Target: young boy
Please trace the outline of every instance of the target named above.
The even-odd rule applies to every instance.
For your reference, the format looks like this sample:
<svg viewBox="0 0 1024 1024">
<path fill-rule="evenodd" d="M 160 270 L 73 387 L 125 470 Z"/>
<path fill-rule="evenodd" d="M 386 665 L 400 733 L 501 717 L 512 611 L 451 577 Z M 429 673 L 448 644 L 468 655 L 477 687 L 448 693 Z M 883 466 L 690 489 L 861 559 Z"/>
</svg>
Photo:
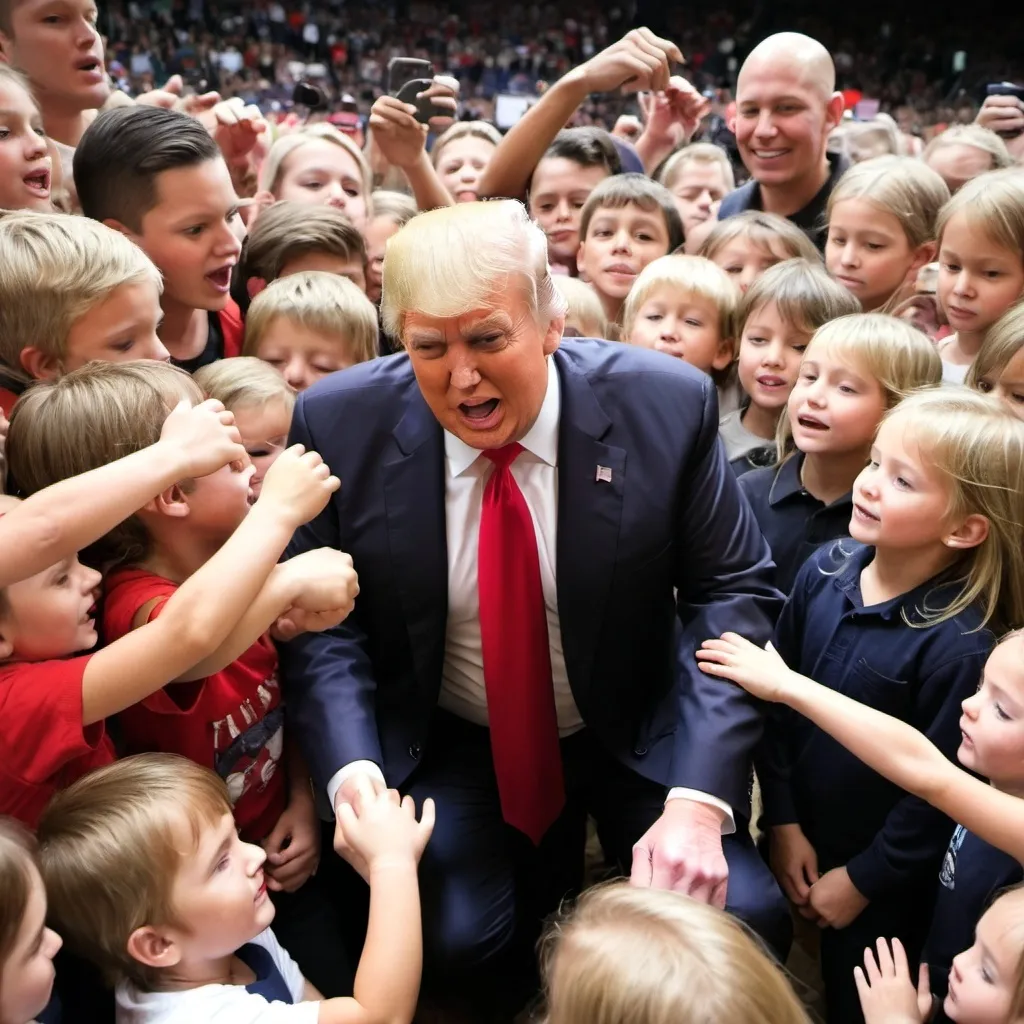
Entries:
<svg viewBox="0 0 1024 1024">
<path fill-rule="evenodd" d="M 244 355 L 260 358 L 278 370 L 292 388 L 300 392 L 328 373 L 377 357 L 378 325 L 376 309 L 359 289 L 345 278 L 320 272 L 302 272 L 273 282 L 252 301 L 246 320 Z"/>
<path fill-rule="evenodd" d="M 411 797 L 401 801 L 391 792 L 361 791 L 354 807 L 346 805 L 339 813 L 338 833 L 364 861 L 370 889 L 370 923 L 355 983 L 355 998 L 323 999 L 271 932 L 276 909 L 268 897 L 264 849 L 244 842 L 236 832 L 226 786 L 212 773 L 172 755 L 150 754 L 129 758 L 96 772 L 61 794 L 48 809 L 40 827 L 42 871 L 53 919 L 69 946 L 98 965 L 116 988 L 118 1019 L 139 1024 L 194 1024 L 211 1021 L 275 1024 L 409 1024 L 415 1011 L 422 963 L 422 945 L 417 866 L 433 827 L 433 802 L 426 800 L 418 823 Z"/>
<path fill-rule="evenodd" d="M 581 276 L 585 276 L 598 294 L 610 325 L 619 324 L 624 301 L 640 272 L 653 260 L 672 252 L 682 244 L 683 236 L 680 218 L 672 196 L 665 187 L 640 174 L 629 173 L 606 179 L 592 191 L 581 213 L 580 242 L 577 263 Z"/>
<path fill-rule="evenodd" d="M 33 379 L 49 379 L 93 360 L 119 361 L 143 359 L 166 360 L 169 354 L 157 336 L 160 319 L 161 276 L 146 254 L 124 236 L 96 222 L 60 214 L 13 213 L 0 219 L 0 250 L 3 254 L 3 271 L 0 275 L 0 408 L 9 416 L 15 399 Z"/>
<path fill-rule="evenodd" d="M 160 337 L 175 364 L 191 372 L 218 359 L 241 354 L 242 316 L 229 294 L 233 269 L 239 258 L 240 244 L 233 229 L 239 206 L 228 168 L 215 141 L 198 120 L 180 112 L 145 106 L 134 106 L 105 111 L 89 127 L 75 152 L 74 177 L 83 213 L 123 233 L 146 252 L 164 277 Z"/>
</svg>

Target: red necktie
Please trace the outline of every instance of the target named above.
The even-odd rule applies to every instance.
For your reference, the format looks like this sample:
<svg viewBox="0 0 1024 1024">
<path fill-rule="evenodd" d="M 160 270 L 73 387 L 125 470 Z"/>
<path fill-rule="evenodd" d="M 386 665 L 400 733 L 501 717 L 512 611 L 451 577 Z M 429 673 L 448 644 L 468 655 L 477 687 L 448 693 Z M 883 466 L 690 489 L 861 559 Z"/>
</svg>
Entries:
<svg viewBox="0 0 1024 1024">
<path fill-rule="evenodd" d="M 479 616 L 492 751 L 504 820 L 527 835 L 536 845 L 560 813 L 565 800 L 561 756 L 554 699 L 547 626 L 535 529 L 524 497 L 510 470 L 510 464 L 524 449 L 517 443 L 482 453 L 495 465 L 484 491 L 479 538 L 478 565 Z"/>
</svg>

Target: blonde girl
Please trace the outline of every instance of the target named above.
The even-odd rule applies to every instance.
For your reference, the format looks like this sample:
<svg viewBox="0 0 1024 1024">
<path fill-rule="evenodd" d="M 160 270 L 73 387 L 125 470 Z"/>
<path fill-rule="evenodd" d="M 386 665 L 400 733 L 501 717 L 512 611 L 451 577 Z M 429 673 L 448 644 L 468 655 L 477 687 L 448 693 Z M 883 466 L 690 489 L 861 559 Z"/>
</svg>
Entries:
<svg viewBox="0 0 1024 1024">
<path fill-rule="evenodd" d="M 741 292 L 745 293 L 755 279 L 772 266 L 785 260 L 799 257 L 821 264 L 820 254 L 805 234 L 788 220 L 774 214 L 754 211 L 747 211 L 717 223 L 700 247 L 698 254 L 713 261 L 730 276 Z"/>
<path fill-rule="evenodd" d="M 741 924 L 722 911 L 670 891 L 637 888 L 621 882 L 589 889 L 563 919 L 555 923 L 543 944 L 541 954 L 546 1000 L 545 1024 L 704 1024 L 710 1020 L 748 1024 L 809 1024 L 807 1016 L 779 966 L 771 960 Z"/>
<path fill-rule="evenodd" d="M 830 274 L 859 300 L 864 311 L 890 310 L 912 293 L 918 271 L 935 258 L 935 225 L 940 211 L 951 195 L 941 177 L 914 157 L 883 156 L 856 164 L 841 177 L 831 195 L 827 206 L 828 230 L 825 249 L 826 266 Z"/>
<path fill-rule="evenodd" d="M 1016 416 L 1024 419 L 1024 303 L 1018 303 L 1000 318 L 987 333 L 977 355 L 968 372 L 965 382 L 967 386 L 982 393 L 995 395 L 1005 404 L 1006 408 Z"/>
<path fill-rule="evenodd" d="M 999 629 L 1024 623 L 1024 565 L 1018 557 L 1024 537 L 1024 425 L 991 400 L 964 389 L 935 389 L 909 397 L 886 417 L 877 434 L 869 463 L 856 482 L 850 531 L 854 541 L 823 550 L 802 570 L 777 626 L 772 650 L 762 651 L 732 633 L 706 642 L 698 656 L 704 671 L 739 683 L 758 696 L 787 704 L 808 718 L 772 714 L 767 756 L 759 771 L 772 838 L 772 861 L 786 894 L 823 920 L 823 963 L 834 931 L 854 928 L 845 937 L 846 961 L 825 968 L 848 1000 L 855 955 L 881 935 L 899 937 L 915 965 L 935 898 L 934 878 L 949 844 L 949 820 L 928 810 L 922 801 L 953 817 L 982 839 L 1019 859 L 1024 855 L 1024 803 L 972 779 L 947 762 L 956 754 L 975 771 L 985 767 L 1009 789 L 1021 782 L 1019 723 L 1014 727 L 1021 650 L 1004 645 L 988 656 L 992 641 L 985 627 Z M 882 775 L 847 757 L 824 733 L 831 735 Z M 843 622 L 833 620 L 845 607 L 857 613 Z"/>
<path fill-rule="evenodd" d="M 804 354 L 776 436 L 778 464 L 746 473 L 739 479 L 776 561 L 778 586 L 787 594 L 802 564 L 823 542 L 846 536 L 853 510 L 851 488 L 868 459 L 871 444 L 882 417 L 910 391 L 940 383 L 941 365 L 934 347 L 925 336 L 900 320 L 880 314 L 853 314 L 830 321 L 815 332 Z"/>
<path fill-rule="evenodd" d="M 39 109 L 23 76 L 7 65 L 0 63 L 0 210 L 27 209 L 52 213 L 51 188 L 52 160 Z"/>
<path fill-rule="evenodd" d="M 456 203 L 474 201 L 478 198 L 478 185 L 489 162 L 502 138 L 500 132 L 486 121 L 455 122 L 438 138 L 431 151 L 431 160 L 441 182 Z"/>
<path fill-rule="evenodd" d="M 261 201 L 290 200 L 311 205 L 330 205 L 343 211 L 362 234 L 372 214 L 372 175 L 370 167 L 359 147 L 346 135 L 329 124 L 316 124 L 277 139 L 272 146 L 260 170 L 259 183 L 261 192 L 256 198 Z"/>
<path fill-rule="evenodd" d="M 0 818 L 0 1024 L 28 1024 L 45 1009 L 51 997 L 54 979 L 53 959 L 62 944 L 59 936 L 45 925 L 47 901 L 38 867 L 35 840 L 20 824 L 9 818 Z"/>
<path fill-rule="evenodd" d="M 922 160 L 943 178 L 951 193 L 955 193 L 968 181 L 987 171 L 1011 167 L 1015 162 L 1002 138 L 993 131 L 977 124 L 955 126 L 939 134 L 928 143 L 922 154 Z"/>
<path fill-rule="evenodd" d="M 970 364 L 977 355 L 988 330 L 1024 294 L 1024 174 L 1017 168 L 984 173 L 964 185 L 943 208 L 938 219 L 939 271 L 937 297 L 954 334 L 940 344 L 945 380 L 957 383 L 963 382 Z"/>
</svg>

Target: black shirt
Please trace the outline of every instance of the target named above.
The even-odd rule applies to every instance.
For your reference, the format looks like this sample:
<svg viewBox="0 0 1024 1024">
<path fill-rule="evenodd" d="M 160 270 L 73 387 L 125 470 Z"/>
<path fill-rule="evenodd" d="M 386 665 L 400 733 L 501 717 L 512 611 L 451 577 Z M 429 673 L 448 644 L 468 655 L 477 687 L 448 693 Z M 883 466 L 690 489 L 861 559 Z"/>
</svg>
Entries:
<svg viewBox="0 0 1024 1024">
<path fill-rule="evenodd" d="M 208 336 L 206 344 L 203 350 L 199 355 L 187 360 L 170 359 L 173 364 L 192 374 L 202 367 L 224 358 L 224 338 L 218 312 L 208 312 Z"/>
</svg>

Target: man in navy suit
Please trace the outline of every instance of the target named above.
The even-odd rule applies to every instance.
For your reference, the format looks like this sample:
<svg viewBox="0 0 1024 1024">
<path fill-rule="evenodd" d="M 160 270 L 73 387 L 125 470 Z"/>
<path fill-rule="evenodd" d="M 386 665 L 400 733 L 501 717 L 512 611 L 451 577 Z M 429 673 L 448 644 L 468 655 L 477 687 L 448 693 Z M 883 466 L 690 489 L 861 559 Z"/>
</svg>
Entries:
<svg viewBox="0 0 1024 1024">
<path fill-rule="evenodd" d="M 515 201 L 465 204 L 421 214 L 390 241 L 385 264 L 382 309 L 386 328 L 407 351 L 331 376 L 299 396 L 290 439 L 320 451 L 343 483 L 331 506 L 294 536 L 293 553 L 328 544 L 352 553 L 362 589 L 355 610 L 340 628 L 290 642 L 282 656 L 289 712 L 318 785 L 326 789 L 333 807 L 351 798 L 360 779 L 435 800 L 438 821 L 421 866 L 427 967 L 474 967 L 497 956 L 531 914 L 538 918 L 579 878 L 586 814 L 594 816 L 605 853 L 640 885 L 677 890 L 730 909 L 753 925 L 784 956 L 789 939 L 786 903 L 748 838 L 750 758 L 762 728 L 760 710 L 741 692 L 697 671 L 693 649 L 728 629 L 765 642 L 780 606 L 767 548 L 718 442 L 716 389 L 710 379 L 678 360 L 630 346 L 590 340 L 561 341 L 565 306 L 548 273 L 545 237 Z M 543 890 L 548 903 L 525 896 Z"/>
</svg>

